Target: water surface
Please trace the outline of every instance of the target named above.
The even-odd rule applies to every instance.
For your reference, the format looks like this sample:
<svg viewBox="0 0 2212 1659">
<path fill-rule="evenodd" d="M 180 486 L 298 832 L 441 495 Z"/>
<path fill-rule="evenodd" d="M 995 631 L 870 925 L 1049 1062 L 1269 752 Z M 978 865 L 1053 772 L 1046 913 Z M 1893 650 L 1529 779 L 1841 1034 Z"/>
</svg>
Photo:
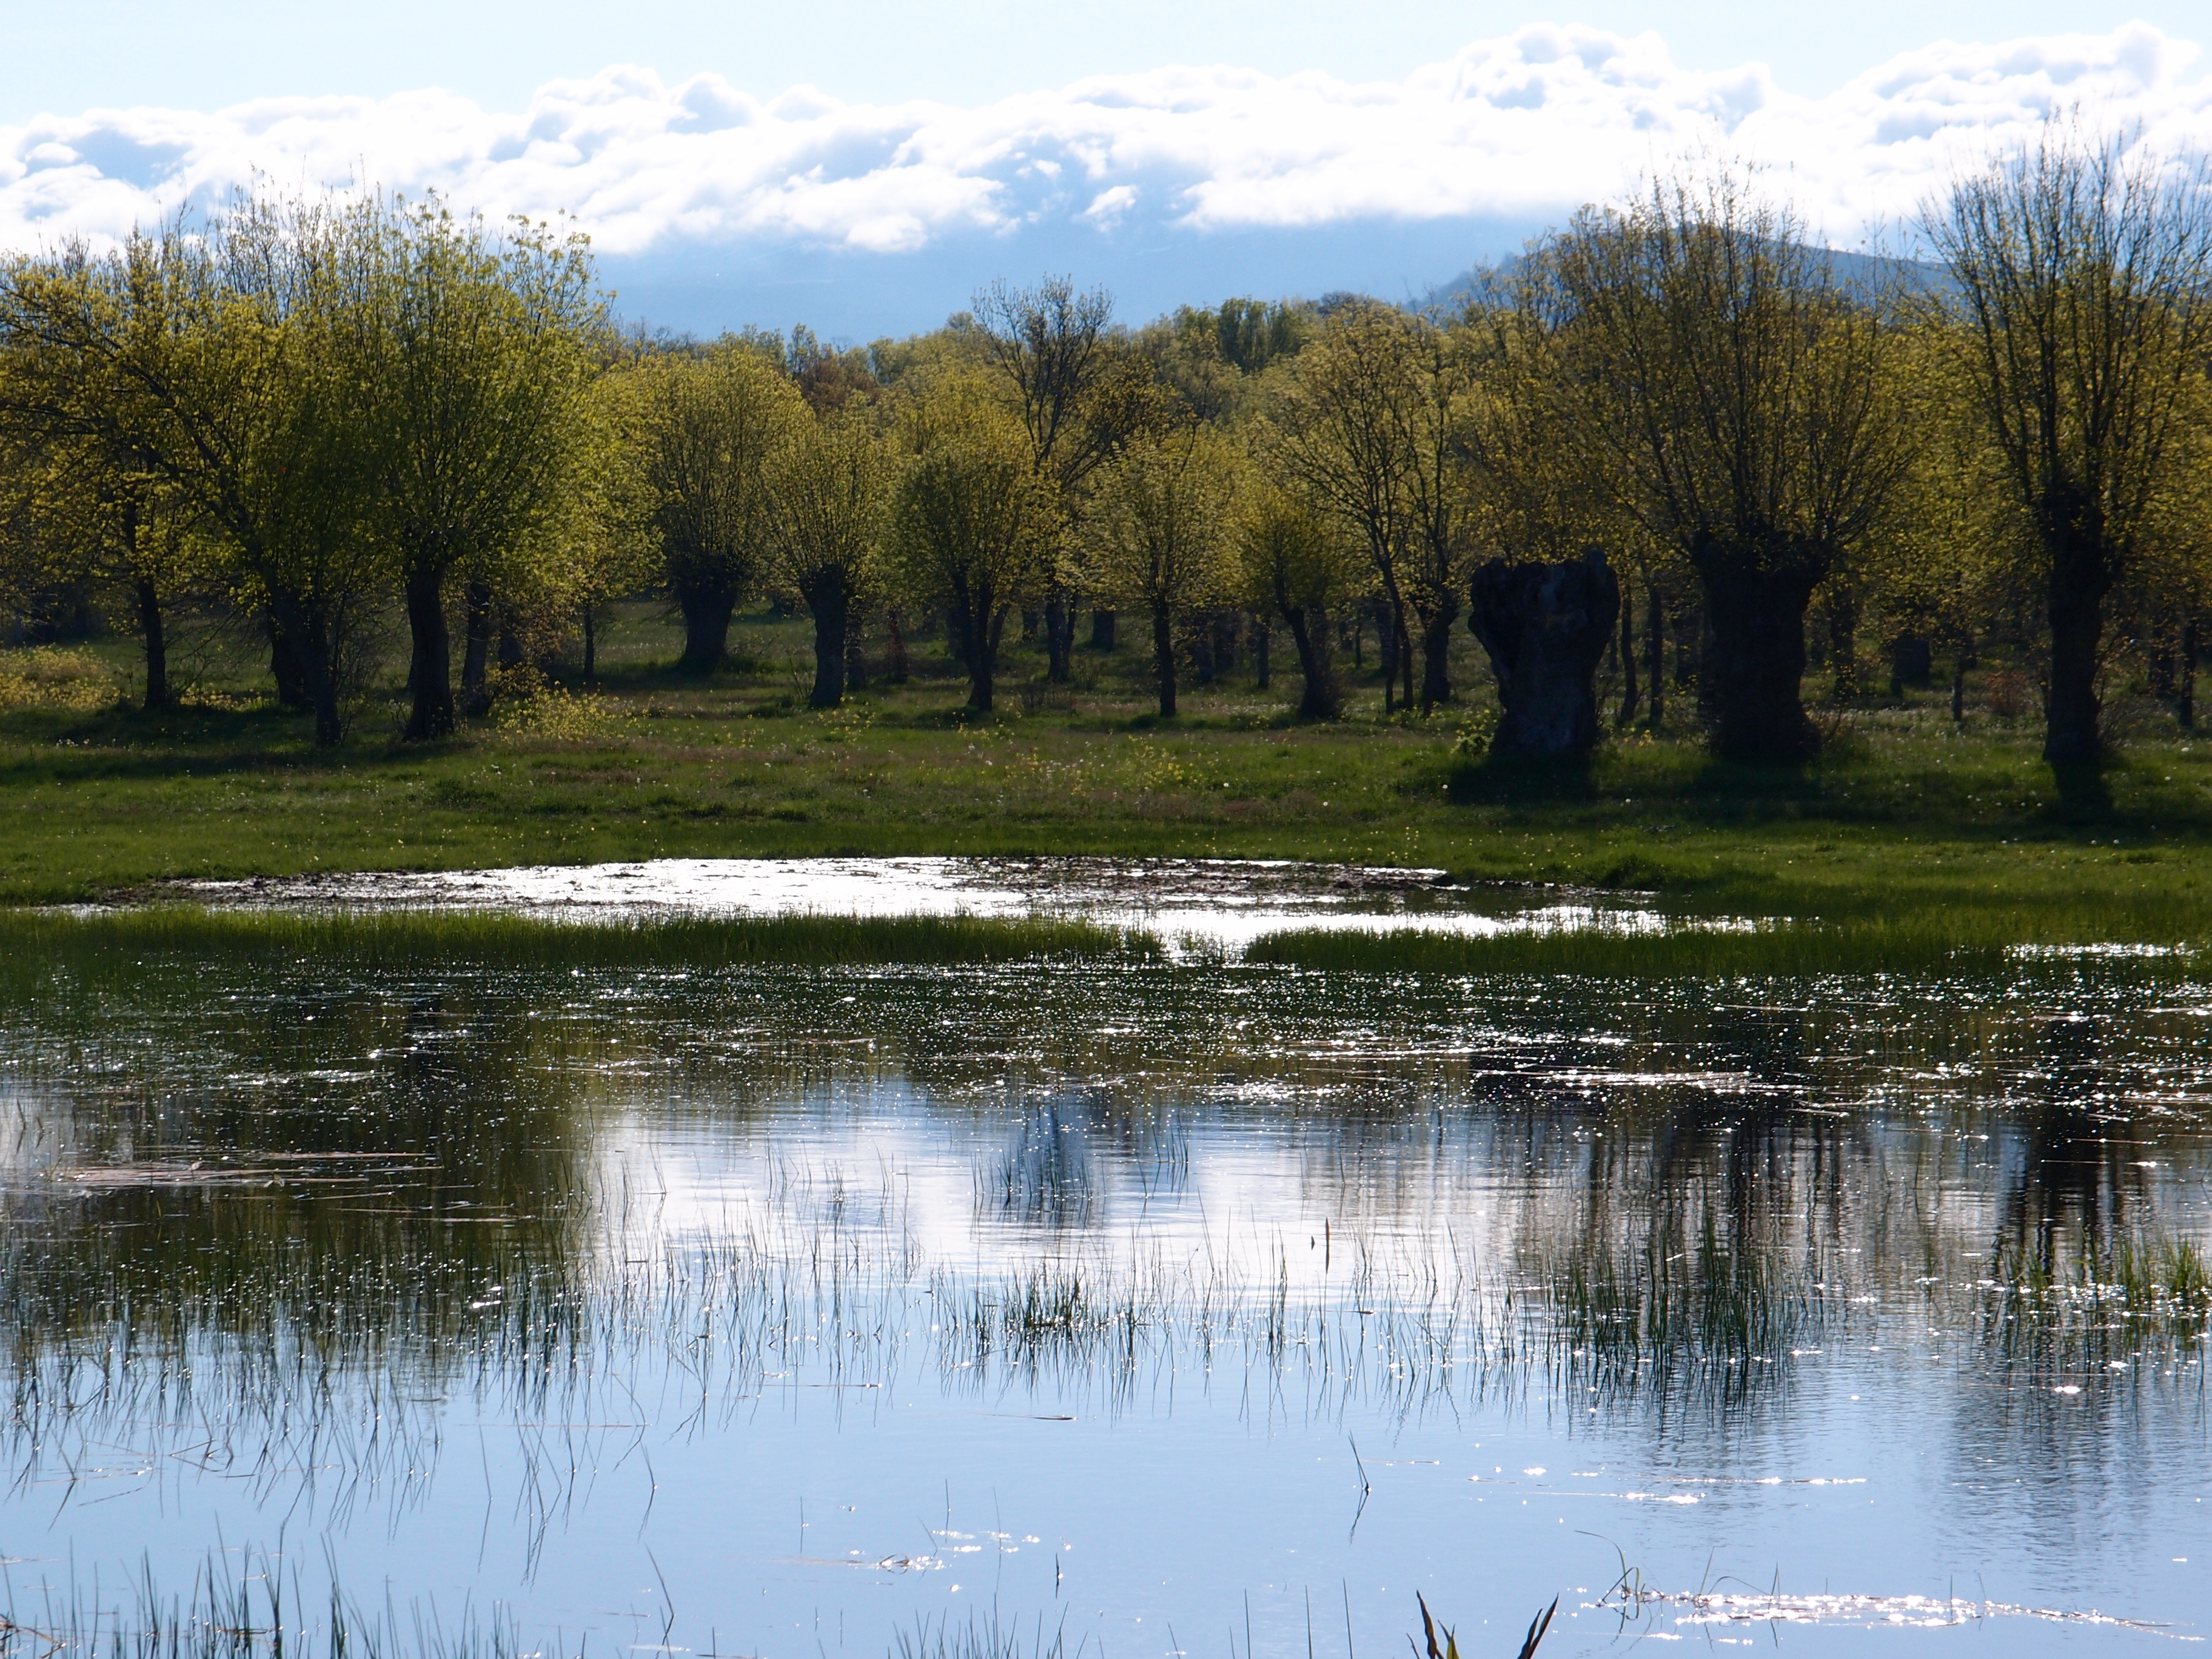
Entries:
<svg viewBox="0 0 2212 1659">
<path fill-rule="evenodd" d="M 2212 1626 L 2203 1297 L 2186 1265 L 2208 1240 L 2209 990 L 2176 967 L 2104 957 L 2027 961 L 2006 981 L 1887 977 L 1661 984 L 1313 973 L 1211 957 L 952 969 L 378 970 L 186 956 L 94 959 L 13 963 L 0 1021 L 0 1296 L 11 1408 L 0 1537 L 19 1619 L 50 1595 L 128 1611 L 135 1574 L 183 1591 L 210 1557 L 293 1575 L 313 1615 L 325 1577 L 444 1626 L 500 1607 L 532 1650 L 877 1656 L 916 1622 L 991 1615 L 1114 1656 L 1394 1653 L 1420 1590 L 1476 1656 L 1513 1651 L 1531 1612 L 1562 1596 L 1546 1654 L 1610 1651 L 1655 1637 L 1852 1652 L 1971 1639 L 2028 1654 L 2197 1638 Z"/>
</svg>

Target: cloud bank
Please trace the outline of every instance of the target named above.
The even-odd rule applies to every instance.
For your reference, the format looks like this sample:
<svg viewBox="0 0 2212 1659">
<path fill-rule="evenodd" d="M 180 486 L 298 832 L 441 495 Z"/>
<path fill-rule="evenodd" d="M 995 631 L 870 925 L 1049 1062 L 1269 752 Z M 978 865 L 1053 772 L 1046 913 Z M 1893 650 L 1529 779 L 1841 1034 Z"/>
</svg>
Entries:
<svg viewBox="0 0 2212 1659">
<path fill-rule="evenodd" d="M 1719 74 L 1679 69 L 1656 34 L 1626 37 L 1579 27 L 1531 26 L 1389 82 L 1187 66 L 1097 78 L 966 109 L 931 102 L 850 105 L 800 86 L 763 101 L 711 75 L 671 85 L 635 67 L 544 85 L 521 112 L 492 112 L 453 93 L 262 100 L 218 111 L 100 110 L 0 127 L 0 246 L 27 249 L 76 235 L 106 243 L 180 205 L 210 205 L 258 170 L 284 185 L 371 181 L 410 192 L 431 188 L 493 215 L 574 213 L 617 266 L 652 283 L 799 288 L 835 281 L 894 294 L 903 272 L 927 273 L 923 288 L 1050 259 L 1193 276 L 1213 263 L 1264 276 L 1275 248 L 1289 276 L 1343 254 L 1347 285 L 1360 285 L 1358 250 L 1396 249 L 1409 262 L 1463 246 L 1457 265 L 1691 150 L 1741 156 L 1777 169 L 1812 225 L 1839 244 L 1905 217 L 1957 167 L 2031 132 L 2048 111 L 2077 104 L 2104 119 L 2141 124 L 2147 142 L 2167 149 L 2212 148 L 2212 81 L 2197 74 L 2198 47 L 2138 24 L 2106 35 L 2049 37 L 1990 46 L 1940 43 L 1895 58 L 1823 99 L 1792 95 L 1757 64 Z"/>
</svg>

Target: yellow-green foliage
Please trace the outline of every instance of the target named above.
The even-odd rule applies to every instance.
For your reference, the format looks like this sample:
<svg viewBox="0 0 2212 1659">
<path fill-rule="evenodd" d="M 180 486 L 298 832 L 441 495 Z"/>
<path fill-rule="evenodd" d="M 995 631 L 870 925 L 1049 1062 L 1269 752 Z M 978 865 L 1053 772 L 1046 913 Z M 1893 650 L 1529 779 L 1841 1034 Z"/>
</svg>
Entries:
<svg viewBox="0 0 2212 1659">
<path fill-rule="evenodd" d="M 106 665 L 89 649 L 42 646 L 0 653 L 0 708 L 40 708 L 88 714 L 115 704 L 122 690 Z"/>
</svg>

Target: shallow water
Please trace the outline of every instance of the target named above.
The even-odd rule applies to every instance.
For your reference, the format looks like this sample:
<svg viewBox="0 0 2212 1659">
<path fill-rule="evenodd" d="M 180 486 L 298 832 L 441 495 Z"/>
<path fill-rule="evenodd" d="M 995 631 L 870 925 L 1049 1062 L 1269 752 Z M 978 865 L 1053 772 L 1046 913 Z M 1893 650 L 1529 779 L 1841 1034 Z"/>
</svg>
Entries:
<svg viewBox="0 0 2212 1659">
<path fill-rule="evenodd" d="M 2212 1631 L 2204 1301 L 2169 1296 L 2176 1247 L 2212 1236 L 2212 989 L 2120 959 L 2030 962 L 2010 983 L 1868 979 L 1656 986 L 1318 974 L 1212 961 L 946 969 L 376 972 L 193 957 L 10 963 L 0 1020 L 0 1185 L 10 1473 L 0 1528 L 18 1619 L 51 1595 L 130 1611 L 138 1571 L 182 1593 L 214 1551 L 297 1576 L 312 1625 L 325 1576 L 444 1627 L 504 1606 L 529 1650 L 882 1655 L 901 1629 L 981 1611 L 1115 1656 L 1397 1652 L 1424 1593 L 1472 1658 L 1514 1650 L 1531 1613 L 1562 1596 L 1545 1654 L 1609 1651 L 1642 1637 L 1884 1652 L 1963 1620 L 2005 1653 L 2097 1650 Z"/>
<path fill-rule="evenodd" d="M 967 915 L 992 918 L 1059 917 L 1152 932 L 1171 951 L 1240 949 L 1264 933 L 1281 929 L 1392 927 L 1474 935 L 1583 929 L 1640 933 L 1662 931 L 1670 920 L 1638 896 L 1526 887 L 1472 888 L 1449 883 L 1444 872 L 1258 860 L 913 857 L 908 858 L 697 859 L 451 872 L 387 872 L 174 883 L 179 895 L 213 905 L 280 908 L 494 909 L 566 920 L 679 915 L 767 916 L 805 914 L 844 916 Z"/>
</svg>

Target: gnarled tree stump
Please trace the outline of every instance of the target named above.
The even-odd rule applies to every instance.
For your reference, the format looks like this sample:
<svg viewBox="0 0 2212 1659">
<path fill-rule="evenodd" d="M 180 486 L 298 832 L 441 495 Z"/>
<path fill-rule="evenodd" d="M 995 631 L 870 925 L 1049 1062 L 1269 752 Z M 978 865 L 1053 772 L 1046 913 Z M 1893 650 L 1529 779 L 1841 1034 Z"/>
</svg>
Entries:
<svg viewBox="0 0 2212 1659">
<path fill-rule="evenodd" d="M 1594 678 L 1620 609 L 1620 586 L 1601 550 L 1592 548 L 1581 562 L 1564 563 L 1489 562 L 1474 572 L 1469 626 L 1489 655 L 1504 714 L 1490 747 L 1498 756 L 1556 757 L 1587 755 L 1596 741 L 1598 725 Z"/>
</svg>

